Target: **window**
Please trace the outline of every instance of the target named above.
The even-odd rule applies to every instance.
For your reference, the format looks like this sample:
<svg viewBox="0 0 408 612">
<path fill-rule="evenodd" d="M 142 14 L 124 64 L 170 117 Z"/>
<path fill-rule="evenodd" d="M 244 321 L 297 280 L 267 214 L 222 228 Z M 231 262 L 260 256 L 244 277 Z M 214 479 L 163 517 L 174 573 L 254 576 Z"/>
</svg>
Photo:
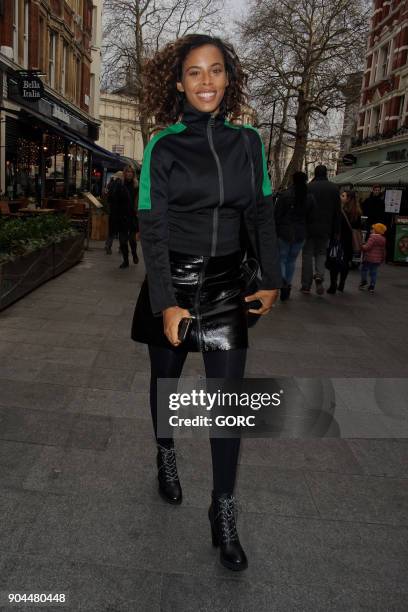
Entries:
<svg viewBox="0 0 408 612">
<path fill-rule="evenodd" d="M 49 41 L 49 61 L 48 78 L 48 82 L 51 87 L 55 88 L 55 70 L 56 48 L 56 35 L 54 32 L 50 32 Z"/>
<path fill-rule="evenodd" d="M 39 66 L 41 71 L 45 73 L 45 55 L 44 51 L 45 39 L 45 27 L 44 20 L 41 16 L 39 22 Z"/>
<path fill-rule="evenodd" d="M 24 68 L 29 68 L 29 1 L 25 0 L 24 7 L 24 39 L 23 64 Z"/>
<path fill-rule="evenodd" d="M 390 42 L 389 42 L 381 48 L 381 60 L 379 79 L 382 79 L 386 77 L 388 73 L 388 68 L 390 52 Z"/>
<path fill-rule="evenodd" d="M 75 100 L 78 105 L 80 105 L 81 101 L 81 61 L 79 57 L 76 60 L 76 93 Z"/>
<path fill-rule="evenodd" d="M 381 130 L 381 113 L 382 107 L 379 105 L 372 110 L 371 117 L 371 123 L 370 136 L 373 136 L 379 134 Z"/>
<path fill-rule="evenodd" d="M 67 49 L 67 45 L 64 41 L 63 46 L 62 58 L 61 73 L 61 80 L 60 89 L 62 94 L 65 94 L 66 88 L 67 69 L 68 55 Z"/>
<path fill-rule="evenodd" d="M 370 85 L 374 83 L 376 80 L 376 76 L 378 60 L 378 51 L 375 51 L 373 55 L 372 66 L 371 70 Z"/>
<path fill-rule="evenodd" d="M 404 95 L 403 94 L 400 98 L 399 114 L 398 125 L 399 127 L 404 125 L 405 104 L 405 100 L 406 96 Z"/>
<path fill-rule="evenodd" d="M 18 12 L 19 4 L 19 0 L 14 0 L 13 5 L 13 58 L 16 63 L 18 63 L 18 30 L 19 10 Z"/>
</svg>

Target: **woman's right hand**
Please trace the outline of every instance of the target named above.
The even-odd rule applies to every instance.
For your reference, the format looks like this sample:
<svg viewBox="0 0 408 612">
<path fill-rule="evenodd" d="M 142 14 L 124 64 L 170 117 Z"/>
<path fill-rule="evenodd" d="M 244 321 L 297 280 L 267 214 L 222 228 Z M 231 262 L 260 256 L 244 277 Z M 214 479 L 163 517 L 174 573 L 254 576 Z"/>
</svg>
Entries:
<svg viewBox="0 0 408 612">
<path fill-rule="evenodd" d="M 181 343 L 178 338 L 178 330 L 181 319 L 186 318 L 191 318 L 191 314 L 187 309 L 181 308 L 178 306 L 173 306 L 163 310 L 163 321 L 164 331 L 165 335 L 169 341 L 173 346 L 179 346 Z"/>
</svg>

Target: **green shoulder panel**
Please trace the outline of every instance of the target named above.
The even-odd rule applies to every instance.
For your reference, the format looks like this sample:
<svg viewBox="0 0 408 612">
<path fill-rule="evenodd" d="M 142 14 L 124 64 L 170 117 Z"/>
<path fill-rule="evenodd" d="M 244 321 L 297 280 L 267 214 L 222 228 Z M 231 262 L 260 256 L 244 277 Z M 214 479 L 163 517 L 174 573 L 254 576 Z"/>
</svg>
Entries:
<svg viewBox="0 0 408 612">
<path fill-rule="evenodd" d="M 150 171 L 152 151 L 159 140 L 166 136 L 179 133 L 185 130 L 187 126 L 180 122 L 170 126 L 156 134 L 148 144 L 144 152 L 142 167 L 140 178 L 138 209 L 141 210 L 151 210 L 151 171 Z"/>
<path fill-rule="evenodd" d="M 245 124 L 241 127 L 252 130 L 258 135 L 261 144 L 262 158 L 263 170 L 263 174 L 262 191 L 264 196 L 272 195 L 272 188 L 267 169 L 267 165 L 265 152 L 263 143 L 260 134 L 256 128 L 249 124 Z M 235 129 L 240 129 L 241 125 L 235 125 L 225 120 L 225 126 Z"/>
</svg>

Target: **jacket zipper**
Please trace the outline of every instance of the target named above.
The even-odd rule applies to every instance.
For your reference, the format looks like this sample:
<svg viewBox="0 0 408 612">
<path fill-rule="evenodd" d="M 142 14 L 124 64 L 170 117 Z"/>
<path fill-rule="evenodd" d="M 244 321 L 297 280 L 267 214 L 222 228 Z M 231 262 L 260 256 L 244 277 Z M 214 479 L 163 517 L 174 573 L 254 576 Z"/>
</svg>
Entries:
<svg viewBox="0 0 408 612">
<path fill-rule="evenodd" d="M 219 182 L 219 205 L 214 209 L 213 216 L 212 244 L 211 247 L 211 256 L 215 256 L 217 247 L 218 229 L 219 208 L 224 204 L 224 189 L 222 168 L 219 157 L 215 149 L 213 139 L 213 129 L 215 124 L 215 120 L 214 116 L 211 116 L 207 125 L 207 135 L 210 148 L 215 160 L 217 167 Z"/>
</svg>

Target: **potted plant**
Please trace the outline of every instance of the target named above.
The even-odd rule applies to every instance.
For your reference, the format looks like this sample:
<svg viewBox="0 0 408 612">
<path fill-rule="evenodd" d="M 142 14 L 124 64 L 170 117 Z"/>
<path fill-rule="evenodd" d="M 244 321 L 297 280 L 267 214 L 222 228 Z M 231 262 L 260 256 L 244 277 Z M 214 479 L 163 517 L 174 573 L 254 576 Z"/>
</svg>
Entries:
<svg viewBox="0 0 408 612">
<path fill-rule="evenodd" d="M 84 245 L 84 235 L 74 228 L 64 215 L 44 215 L 39 217 L 19 218 L 0 218 L 0 310 L 7 306 L 43 283 L 59 274 L 79 261 L 82 257 Z"/>
</svg>

